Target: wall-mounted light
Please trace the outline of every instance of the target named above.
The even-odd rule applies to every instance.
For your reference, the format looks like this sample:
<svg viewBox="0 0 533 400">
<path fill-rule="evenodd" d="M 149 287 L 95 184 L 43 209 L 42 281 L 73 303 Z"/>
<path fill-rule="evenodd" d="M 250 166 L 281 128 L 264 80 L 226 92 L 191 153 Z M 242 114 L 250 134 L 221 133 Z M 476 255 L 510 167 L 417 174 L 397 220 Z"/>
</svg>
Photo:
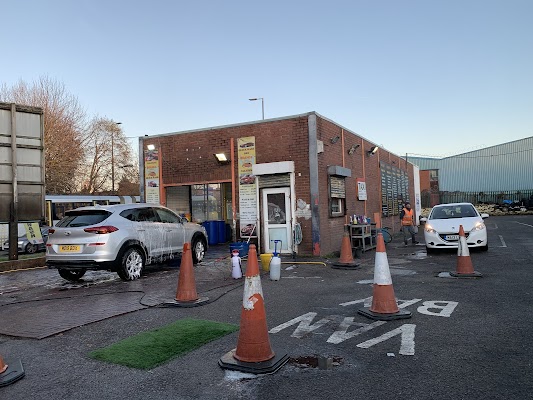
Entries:
<svg viewBox="0 0 533 400">
<path fill-rule="evenodd" d="M 368 152 L 368 155 L 373 155 L 378 151 L 379 147 L 377 146 L 373 146 L 373 148 L 372 146 Z"/>
<path fill-rule="evenodd" d="M 215 153 L 214 156 L 219 164 L 226 164 L 230 162 L 230 161 L 224 153 Z"/>
<path fill-rule="evenodd" d="M 148 151 L 149 149 L 150 151 L 155 150 L 155 145 L 151 144 L 148 144 L 147 147 Z"/>
<path fill-rule="evenodd" d="M 348 154 L 351 155 L 353 154 L 358 147 L 360 147 L 360 145 L 358 144 L 353 145 L 348 151 Z"/>
<path fill-rule="evenodd" d="M 332 138 L 331 137 L 330 141 L 333 145 L 334 144 L 340 139 L 340 136 L 336 136 Z"/>
</svg>

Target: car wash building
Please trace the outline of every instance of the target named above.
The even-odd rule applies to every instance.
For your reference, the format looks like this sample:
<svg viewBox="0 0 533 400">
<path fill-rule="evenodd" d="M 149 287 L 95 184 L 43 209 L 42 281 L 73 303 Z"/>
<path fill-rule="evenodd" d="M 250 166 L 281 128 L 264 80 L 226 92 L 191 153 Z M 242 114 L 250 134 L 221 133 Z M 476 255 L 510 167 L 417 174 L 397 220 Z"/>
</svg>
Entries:
<svg viewBox="0 0 533 400">
<path fill-rule="evenodd" d="M 418 217 L 420 208 L 418 169 L 400 157 L 315 112 L 305 114 L 224 126 L 140 137 L 139 142 L 139 154 L 141 169 L 141 197 L 143 201 L 162 204 L 193 221 L 207 225 L 210 244 L 250 240 L 258 245 L 262 253 L 273 252 L 276 240 L 283 253 L 322 256 L 339 250 L 345 226 L 357 215 L 361 221 L 365 215 L 372 223 L 381 218 L 382 224 L 396 231 L 400 228 L 399 213 L 405 201 L 411 202 Z"/>
</svg>

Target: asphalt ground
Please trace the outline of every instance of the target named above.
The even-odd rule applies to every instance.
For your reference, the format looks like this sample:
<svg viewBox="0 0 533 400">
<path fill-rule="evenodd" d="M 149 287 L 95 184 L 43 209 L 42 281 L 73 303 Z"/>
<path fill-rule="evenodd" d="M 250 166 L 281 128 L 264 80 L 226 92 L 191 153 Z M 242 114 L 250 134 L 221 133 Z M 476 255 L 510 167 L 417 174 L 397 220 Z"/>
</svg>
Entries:
<svg viewBox="0 0 533 400">
<path fill-rule="evenodd" d="M 174 264 L 148 268 L 141 280 L 123 283 L 113 274 L 105 272 L 89 273 L 81 284 L 71 284 L 61 279 L 55 270 L 41 269 L 0 274 L 0 330 L 12 329 L 11 334 L 0 334 L 0 353 L 6 360 L 21 359 L 27 375 L 14 384 L 0 388 L 0 399 L 249 399 L 323 399 L 327 398 L 406 399 L 533 399 L 532 349 L 533 325 L 532 311 L 533 283 L 533 216 L 505 216 L 486 219 L 490 248 L 488 252 L 470 252 L 475 269 L 484 275 L 478 279 L 458 279 L 438 276 L 441 272 L 455 271 L 457 256 L 454 250 L 427 256 L 423 245 L 405 247 L 397 238 L 386 248 L 396 296 L 401 307 L 412 312 L 412 318 L 386 322 L 370 320 L 356 312 L 372 294 L 374 251 L 363 253 L 358 270 L 338 270 L 319 264 L 293 264 L 288 256 L 283 258 L 281 281 L 269 281 L 267 273 L 261 277 L 272 349 L 278 354 L 288 354 L 292 360 L 275 374 L 255 376 L 225 371 L 218 366 L 219 357 L 237 346 L 238 333 L 231 334 L 152 370 L 144 371 L 98 361 L 88 358 L 89 352 L 133 335 L 189 317 L 239 324 L 243 296 L 242 281 L 231 280 L 231 265 L 223 250 L 195 268 L 197 291 L 211 298 L 209 305 L 192 308 L 168 308 L 161 305 L 175 297 L 179 269 Z M 312 368 L 310 361 L 317 357 L 334 361 L 329 369 Z M 21 337 L 20 332 L 31 331 L 44 338 Z"/>
</svg>

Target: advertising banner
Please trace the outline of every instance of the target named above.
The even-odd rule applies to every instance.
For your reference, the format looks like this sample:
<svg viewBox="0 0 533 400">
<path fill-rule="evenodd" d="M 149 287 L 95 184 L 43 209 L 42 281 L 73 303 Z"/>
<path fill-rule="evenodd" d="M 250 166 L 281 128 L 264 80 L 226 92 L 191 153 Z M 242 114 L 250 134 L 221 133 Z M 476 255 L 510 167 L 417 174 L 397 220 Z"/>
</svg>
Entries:
<svg viewBox="0 0 533 400">
<path fill-rule="evenodd" d="M 146 150 L 144 164 L 145 162 L 145 195 L 147 203 L 151 203 L 160 204 L 160 173 L 159 150 L 155 149 L 156 150 Z"/>
<path fill-rule="evenodd" d="M 238 166 L 239 188 L 240 237 L 258 236 L 254 229 L 258 219 L 257 212 L 257 183 L 256 178 L 252 173 L 252 167 L 255 163 L 256 158 L 255 147 L 255 137 L 248 137 L 238 138 L 237 142 L 238 146 Z"/>
<path fill-rule="evenodd" d="M 24 223 L 25 233 L 26 231 L 26 236 L 29 242 L 33 244 L 39 244 L 43 243 L 43 239 L 42 237 L 40 228 L 38 223 Z"/>
</svg>

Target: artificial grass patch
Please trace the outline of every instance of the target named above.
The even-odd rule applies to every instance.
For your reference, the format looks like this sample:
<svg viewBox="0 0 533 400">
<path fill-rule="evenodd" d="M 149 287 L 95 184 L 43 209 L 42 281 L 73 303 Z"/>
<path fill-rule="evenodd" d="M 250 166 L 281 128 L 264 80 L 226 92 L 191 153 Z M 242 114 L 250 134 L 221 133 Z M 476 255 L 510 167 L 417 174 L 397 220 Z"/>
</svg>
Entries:
<svg viewBox="0 0 533 400">
<path fill-rule="evenodd" d="M 187 318 L 151 331 L 141 333 L 104 348 L 91 352 L 90 356 L 96 359 L 140 369 L 151 369 L 173 358 L 187 353 L 209 342 L 240 329 L 238 325 L 202 320 L 197 320 Z"/>
</svg>

